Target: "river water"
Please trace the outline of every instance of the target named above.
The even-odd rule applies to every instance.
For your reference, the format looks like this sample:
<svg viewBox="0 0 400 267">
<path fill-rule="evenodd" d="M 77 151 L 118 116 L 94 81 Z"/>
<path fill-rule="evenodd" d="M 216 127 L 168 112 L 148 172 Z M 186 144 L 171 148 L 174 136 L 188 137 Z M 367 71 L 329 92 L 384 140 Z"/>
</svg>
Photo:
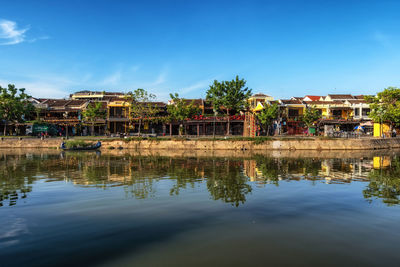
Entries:
<svg viewBox="0 0 400 267">
<path fill-rule="evenodd" d="M 0 266 L 390 266 L 398 266 L 400 259 L 400 158 L 397 152 L 368 153 L 364 152 L 328 153 L 311 152 L 275 154 L 189 153 L 142 153 L 124 151 L 68 153 L 51 150 L 46 151 L 34 150 L 4 151 L 0 152 Z"/>
</svg>

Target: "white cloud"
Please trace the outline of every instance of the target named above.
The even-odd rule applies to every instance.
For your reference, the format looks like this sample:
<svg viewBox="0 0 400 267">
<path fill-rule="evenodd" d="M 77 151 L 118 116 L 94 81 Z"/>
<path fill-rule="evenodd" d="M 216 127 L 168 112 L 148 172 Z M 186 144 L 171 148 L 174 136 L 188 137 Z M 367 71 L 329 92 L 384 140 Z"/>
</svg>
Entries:
<svg viewBox="0 0 400 267">
<path fill-rule="evenodd" d="M 18 29 L 16 22 L 8 20 L 0 20 L 0 40 L 2 40 L 2 42 L 0 42 L 0 45 L 12 45 L 20 43 L 25 41 L 26 35 L 25 37 L 25 32 L 29 30 L 29 27 L 22 29 Z"/>
<path fill-rule="evenodd" d="M 106 86 L 114 86 L 118 84 L 121 81 L 122 75 L 121 71 L 117 71 L 103 79 L 100 83 L 101 85 Z"/>
<path fill-rule="evenodd" d="M 31 95 L 38 98 L 64 98 L 69 96 L 69 92 L 63 89 L 63 86 L 55 82 L 47 81 L 12 81 L 0 80 L 0 85 L 5 88 L 9 84 L 14 84 L 18 88 L 25 88 L 27 94 Z"/>
</svg>

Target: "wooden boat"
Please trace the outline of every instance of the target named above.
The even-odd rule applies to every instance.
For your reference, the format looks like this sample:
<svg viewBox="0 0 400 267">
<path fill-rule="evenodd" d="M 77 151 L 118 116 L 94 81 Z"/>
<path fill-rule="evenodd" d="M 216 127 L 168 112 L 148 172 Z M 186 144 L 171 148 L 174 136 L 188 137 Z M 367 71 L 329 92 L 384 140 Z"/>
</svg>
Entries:
<svg viewBox="0 0 400 267">
<path fill-rule="evenodd" d="M 79 147 L 67 148 L 66 149 L 64 141 L 61 145 L 60 148 L 65 151 L 80 151 L 95 150 L 99 149 L 101 147 L 101 143 L 99 140 L 97 143 L 91 146 L 85 147 Z"/>
</svg>

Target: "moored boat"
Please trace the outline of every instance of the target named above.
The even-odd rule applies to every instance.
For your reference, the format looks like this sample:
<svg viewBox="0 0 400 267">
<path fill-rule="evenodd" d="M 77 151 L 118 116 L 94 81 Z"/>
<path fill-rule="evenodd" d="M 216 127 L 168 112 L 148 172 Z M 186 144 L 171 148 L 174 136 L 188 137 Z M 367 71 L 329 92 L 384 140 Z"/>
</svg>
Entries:
<svg viewBox="0 0 400 267">
<path fill-rule="evenodd" d="M 63 141 L 60 147 L 60 148 L 65 151 L 79 151 L 92 150 L 96 150 L 100 148 L 101 147 L 101 143 L 99 140 L 96 144 L 89 146 L 83 147 L 85 146 L 79 147 L 74 147 L 68 148 L 66 147 L 64 142 Z"/>
</svg>

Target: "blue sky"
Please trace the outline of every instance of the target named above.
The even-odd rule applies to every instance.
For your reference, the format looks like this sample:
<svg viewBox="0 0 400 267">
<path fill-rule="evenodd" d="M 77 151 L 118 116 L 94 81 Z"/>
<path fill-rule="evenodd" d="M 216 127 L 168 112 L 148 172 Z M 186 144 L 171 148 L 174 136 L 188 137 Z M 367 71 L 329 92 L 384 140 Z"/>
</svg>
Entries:
<svg viewBox="0 0 400 267">
<path fill-rule="evenodd" d="M 245 78 L 255 94 L 261 92 L 280 98 L 309 94 L 320 95 L 335 93 L 372 94 L 388 86 L 400 86 L 400 1 L 174 1 L 36 1 L 0 0 L 0 86 L 12 83 L 19 87 L 26 87 L 30 94 L 41 97 L 66 97 L 72 92 L 85 89 L 90 90 L 127 91 L 142 87 L 157 95 L 160 100 L 167 100 L 170 92 L 177 92 L 188 98 L 205 97 L 205 92 L 214 79 L 221 80 L 233 79 L 235 75 Z"/>
</svg>

